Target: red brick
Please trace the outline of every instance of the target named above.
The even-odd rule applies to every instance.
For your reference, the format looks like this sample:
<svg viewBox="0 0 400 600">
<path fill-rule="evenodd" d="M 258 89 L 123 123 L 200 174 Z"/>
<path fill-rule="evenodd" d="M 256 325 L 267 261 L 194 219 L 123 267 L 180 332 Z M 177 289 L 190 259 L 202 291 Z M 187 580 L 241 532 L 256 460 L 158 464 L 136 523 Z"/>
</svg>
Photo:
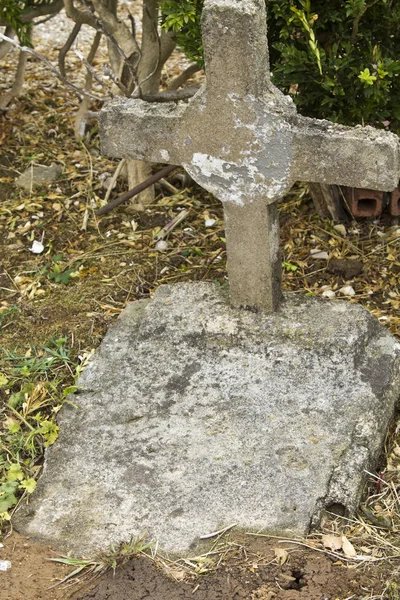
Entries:
<svg viewBox="0 0 400 600">
<path fill-rule="evenodd" d="M 376 217 L 380 215 L 383 209 L 384 193 L 379 191 L 359 188 L 342 187 L 343 194 L 351 212 L 354 217 Z"/>
<path fill-rule="evenodd" d="M 390 194 L 389 211 L 392 216 L 400 216 L 400 186 L 397 188 Z"/>
</svg>

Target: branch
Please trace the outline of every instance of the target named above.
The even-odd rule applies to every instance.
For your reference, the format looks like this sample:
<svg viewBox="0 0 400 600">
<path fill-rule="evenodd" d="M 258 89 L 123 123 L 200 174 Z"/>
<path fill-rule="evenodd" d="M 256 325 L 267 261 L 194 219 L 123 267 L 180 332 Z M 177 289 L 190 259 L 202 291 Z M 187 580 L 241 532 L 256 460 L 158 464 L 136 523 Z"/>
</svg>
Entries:
<svg viewBox="0 0 400 600">
<path fill-rule="evenodd" d="M 23 12 L 21 18 L 21 22 L 30 22 L 35 18 L 47 15 L 54 15 L 61 11 L 64 5 L 63 0 L 55 0 L 49 4 L 39 4 L 31 7 Z"/>
<path fill-rule="evenodd" d="M 73 3 L 73 0 L 64 0 L 64 4 L 66 13 L 68 17 L 72 19 L 76 24 L 80 23 L 81 24 L 86 24 L 94 28 L 94 29 L 98 29 L 96 22 L 92 14 L 89 10 L 83 11 L 76 9 Z"/>
<path fill-rule="evenodd" d="M 139 47 L 133 34 L 131 34 L 125 24 L 119 22 L 114 14 L 103 6 L 100 0 L 101 11 L 108 15 L 111 23 L 122 28 L 118 33 L 112 26 L 111 31 L 102 20 L 95 15 L 91 6 L 86 0 L 81 0 L 91 14 L 97 26 L 97 29 L 103 33 L 108 40 L 109 50 L 109 55 L 111 60 L 111 48 L 115 49 L 122 60 L 122 66 L 126 65 L 130 73 L 132 79 L 135 83 L 137 80 L 136 72 L 133 63 L 136 62 L 136 57 L 141 55 Z M 127 38 L 134 46 L 133 53 L 129 47 L 127 55 L 125 44 Z M 122 90 L 125 95 L 129 95 L 121 80 L 117 85 Z M 122 69 L 118 69 L 114 75 L 117 81 L 122 79 L 120 77 Z M 120 35 L 122 30 L 124 35 L 128 37 L 125 39 Z"/>
<path fill-rule="evenodd" d="M 177 90 L 188 80 L 196 73 L 202 69 L 198 63 L 193 63 L 187 67 L 183 72 L 172 80 L 169 85 L 167 89 L 170 91 Z"/>
<path fill-rule="evenodd" d="M 52 73 L 65 85 L 80 95 L 87 96 L 95 100 L 106 101 L 107 97 L 98 96 L 87 92 L 71 83 L 54 67 L 50 61 L 43 56 L 38 53 L 31 48 L 21 45 L 15 41 L 1 33 L 0 34 L 0 39 L 10 43 L 21 51 L 28 53 L 34 56 L 41 61 L 45 63 Z"/>
<path fill-rule="evenodd" d="M 53 14 L 57 14 L 63 7 L 63 0 L 53 0 L 55 1 L 48 4 L 39 4 L 31 7 L 22 12 L 21 19 L 22 23 L 30 23 L 34 19 L 38 17 Z M 0 26 L 7 26 L 7 22 L 3 19 L 0 19 Z"/>
<path fill-rule="evenodd" d="M 75 53 L 85 66 L 88 72 L 87 75 L 90 74 L 91 78 L 96 80 L 100 85 L 110 92 L 111 97 L 113 97 L 112 91 L 106 89 L 111 87 L 111 84 L 109 84 L 98 75 L 92 66 L 94 58 L 99 46 L 102 35 L 102 32 L 97 31 L 89 53 L 87 59 L 83 55 L 75 46 L 74 51 Z M 85 84 L 85 89 L 87 89 L 86 86 Z"/>
<path fill-rule="evenodd" d="M 182 100 L 186 100 L 192 98 L 196 93 L 201 88 L 196 86 L 192 86 L 176 91 L 172 91 L 168 90 L 165 92 L 161 92 L 156 94 L 152 94 L 142 95 L 141 99 L 147 102 L 157 102 L 161 103 L 168 102 L 174 102 Z"/>
<path fill-rule="evenodd" d="M 160 72 L 165 63 L 171 55 L 174 49 L 175 49 L 176 43 L 173 32 L 167 32 L 162 29 L 160 37 L 161 46 L 160 65 Z"/>
<path fill-rule="evenodd" d="M 138 47 L 136 41 L 126 24 L 118 20 L 117 16 L 107 9 L 101 0 L 93 0 L 93 6 L 98 14 L 101 21 L 101 24 L 106 33 L 112 36 L 124 53 L 127 59 L 138 51 Z"/>
<path fill-rule="evenodd" d="M 78 35 L 82 25 L 81 23 L 75 23 L 73 28 L 66 41 L 63 47 L 60 49 L 58 57 L 58 64 L 61 75 L 64 77 L 66 76 L 65 65 L 65 58 L 71 47 Z"/>
<path fill-rule="evenodd" d="M 157 0 L 144 0 L 143 5 L 142 36 L 142 55 L 138 65 L 138 74 L 139 84 L 132 94 L 133 97 L 154 93 L 158 91 L 160 82 L 162 68 L 174 49 L 176 44 L 172 33 L 163 31 L 159 35 L 158 25 L 159 9 Z"/>
<path fill-rule="evenodd" d="M 96 216 L 100 216 L 109 212 L 121 204 L 129 200 L 133 197 L 141 192 L 155 183 L 159 180 L 165 177 L 170 173 L 180 167 L 173 165 L 168 165 L 147 179 L 143 182 L 127 192 L 126 192 L 115 199 L 108 204 L 95 211 Z"/>
<path fill-rule="evenodd" d="M 353 24 L 351 38 L 351 44 L 354 45 L 357 39 L 359 30 L 359 24 L 361 19 L 368 9 L 372 7 L 373 5 L 377 3 L 378 0 L 373 0 L 371 4 L 365 6 L 365 7 L 359 15 L 354 19 Z"/>
<path fill-rule="evenodd" d="M 87 71 L 85 81 L 85 91 L 90 92 L 92 88 L 93 77 L 103 85 L 105 85 L 98 77 L 91 66 L 93 62 L 101 40 L 102 34 L 101 32 L 96 32 L 87 59 L 86 59 L 76 50 L 77 55 L 80 56 L 88 70 Z M 90 103 L 90 97 L 85 96 L 82 101 L 75 118 L 74 129 L 77 137 L 83 137 L 86 124 L 85 116 L 88 110 Z"/>
</svg>

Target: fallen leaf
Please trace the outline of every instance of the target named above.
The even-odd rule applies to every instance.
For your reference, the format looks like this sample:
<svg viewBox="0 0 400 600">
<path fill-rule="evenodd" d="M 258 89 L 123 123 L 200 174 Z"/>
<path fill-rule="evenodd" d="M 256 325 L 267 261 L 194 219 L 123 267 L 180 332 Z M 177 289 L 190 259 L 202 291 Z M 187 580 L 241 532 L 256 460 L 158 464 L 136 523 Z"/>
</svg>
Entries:
<svg viewBox="0 0 400 600">
<path fill-rule="evenodd" d="M 340 224 L 338 224 L 334 226 L 334 229 L 340 233 L 341 235 L 345 236 L 347 235 L 347 231 L 344 225 Z"/>
<path fill-rule="evenodd" d="M 326 535 L 322 535 L 322 542 L 325 548 L 326 548 L 330 549 L 334 551 L 341 550 L 342 548 L 342 536 L 336 536 L 332 534 L 328 534 Z"/>
<path fill-rule="evenodd" d="M 347 536 L 341 535 L 342 541 L 342 548 L 345 555 L 346 556 L 350 558 L 354 558 L 357 554 L 356 550 L 346 537 Z"/>
<path fill-rule="evenodd" d="M 279 564 L 282 565 L 287 561 L 288 557 L 288 553 L 285 549 L 281 548 L 274 548 L 275 558 L 278 559 Z"/>
<path fill-rule="evenodd" d="M 330 256 L 326 251 L 322 251 L 315 249 L 313 250 L 311 250 L 309 257 L 309 258 L 318 259 L 329 260 Z"/>
</svg>

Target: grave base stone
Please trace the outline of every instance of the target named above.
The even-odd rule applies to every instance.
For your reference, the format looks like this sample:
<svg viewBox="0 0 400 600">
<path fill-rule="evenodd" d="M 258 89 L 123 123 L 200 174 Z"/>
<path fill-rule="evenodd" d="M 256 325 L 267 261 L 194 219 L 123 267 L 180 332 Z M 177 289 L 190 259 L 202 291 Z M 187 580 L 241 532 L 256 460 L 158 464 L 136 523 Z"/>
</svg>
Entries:
<svg viewBox="0 0 400 600">
<path fill-rule="evenodd" d="M 106 336 L 93 361 L 79 380 L 80 390 L 60 412 L 60 439 L 47 451 L 44 470 L 30 503 L 16 514 L 16 529 L 81 556 L 145 533 L 151 539 L 158 539 L 161 548 L 182 555 L 192 552 L 199 537 L 234 523 L 242 529 L 301 536 L 318 523 L 324 508 L 341 507 L 350 515 L 357 507 L 368 470 L 374 470 L 390 422 L 394 414 L 399 391 L 399 343 L 358 304 L 286 295 L 283 310 L 271 315 L 236 309 L 229 304 L 227 291 L 207 283 L 161 286 L 151 301 L 138 301 L 128 306 Z"/>
</svg>

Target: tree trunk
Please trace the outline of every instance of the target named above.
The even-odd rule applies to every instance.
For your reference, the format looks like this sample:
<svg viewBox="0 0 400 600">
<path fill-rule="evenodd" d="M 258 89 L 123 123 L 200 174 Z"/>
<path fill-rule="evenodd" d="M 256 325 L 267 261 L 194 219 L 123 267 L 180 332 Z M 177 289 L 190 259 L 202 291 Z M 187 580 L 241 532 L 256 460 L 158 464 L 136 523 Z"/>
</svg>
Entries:
<svg viewBox="0 0 400 600">
<path fill-rule="evenodd" d="M 0 41 L 0 59 L 4 58 L 12 46 L 12 44 L 6 41 L 2 41 L 1 43 Z M 15 33 L 12 27 L 11 26 L 7 26 L 4 32 L 4 35 L 10 38 L 14 38 L 15 37 Z"/>
<path fill-rule="evenodd" d="M 314 203 L 318 215 L 324 218 L 330 218 L 336 221 L 348 221 L 348 216 L 344 208 L 340 191 L 338 186 L 315 183 L 309 183 L 308 185 L 310 194 Z"/>
<path fill-rule="evenodd" d="M 138 84 L 142 95 L 158 93 L 159 89 L 161 73 L 162 67 L 174 48 L 175 44 L 170 35 L 163 33 L 159 36 L 158 27 L 158 19 L 159 15 L 158 0 L 143 0 L 143 18 L 142 22 L 143 28 L 142 36 L 141 57 L 138 67 Z M 128 160 L 126 164 L 129 190 L 139 184 L 152 175 L 151 163 L 144 161 Z M 135 203 L 146 205 L 154 203 L 155 195 L 154 186 L 151 186 L 135 197 Z"/>
<path fill-rule="evenodd" d="M 0 97 L 0 110 L 6 108 L 12 100 L 20 94 L 23 86 L 28 53 L 20 50 L 18 64 L 17 68 L 14 82 L 10 90 L 3 93 Z"/>
</svg>

